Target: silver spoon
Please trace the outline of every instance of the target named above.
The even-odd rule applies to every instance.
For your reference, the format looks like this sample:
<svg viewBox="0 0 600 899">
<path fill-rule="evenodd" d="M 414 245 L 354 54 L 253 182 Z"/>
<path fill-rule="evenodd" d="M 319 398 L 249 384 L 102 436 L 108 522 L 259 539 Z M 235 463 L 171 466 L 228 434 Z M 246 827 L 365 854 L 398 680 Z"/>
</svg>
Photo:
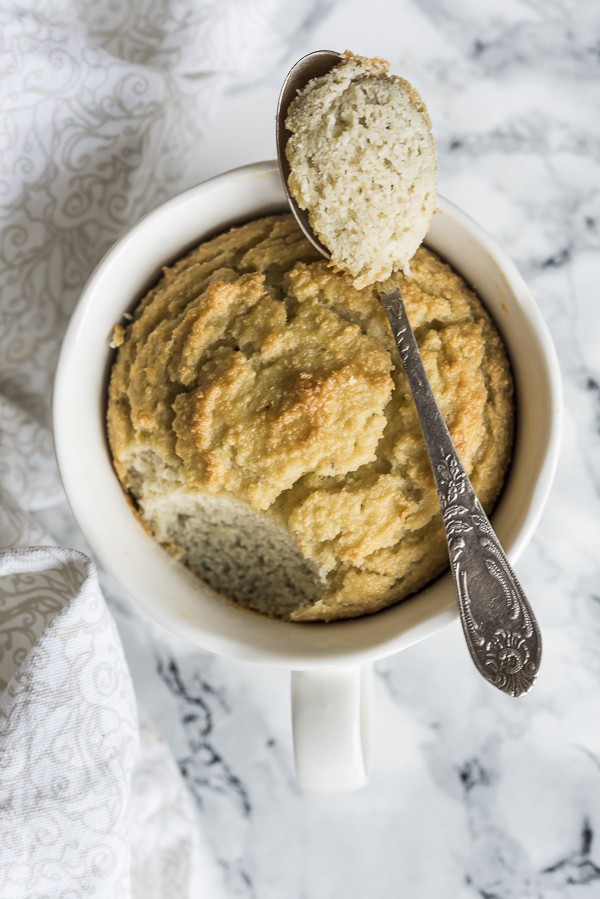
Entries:
<svg viewBox="0 0 600 899">
<path fill-rule="evenodd" d="M 429 383 L 399 289 L 380 294 L 414 398 L 440 501 L 463 632 L 472 658 L 479 672 L 493 685 L 512 696 L 524 695 L 532 687 L 538 673 L 541 656 L 541 637 L 536 619 L 462 465 Z M 281 90 L 277 109 L 276 132 L 279 165 L 285 190 L 293 214 L 308 240 L 328 259 L 330 254 L 312 232 L 307 213 L 298 207 L 288 188 L 290 169 L 285 153 L 289 133 L 284 125 L 290 102 L 309 80 L 325 74 L 340 61 L 341 55 L 333 51 L 316 51 L 302 58 L 289 72 Z"/>
</svg>

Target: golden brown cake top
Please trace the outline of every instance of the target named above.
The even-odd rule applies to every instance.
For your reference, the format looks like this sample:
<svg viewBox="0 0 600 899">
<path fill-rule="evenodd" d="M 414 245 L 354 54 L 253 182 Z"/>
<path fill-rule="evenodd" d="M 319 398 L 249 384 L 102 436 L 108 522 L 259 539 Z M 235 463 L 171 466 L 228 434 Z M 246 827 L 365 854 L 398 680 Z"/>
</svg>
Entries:
<svg viewBox="0 0 600 899">
<path fill-rule="evenodd" d="M 288 529 L 299 548 L 317 567 L 326 583 L 322 600 L 296 618 L 344 617 L 378 609 L 419 588 L 447 563 L 439 506 L 414 404 L 377 291 L 399 283 L 420 347 L 425 367 L 459 453 L 484 506 L 489 510 L 500 490 L 509 459 L 512 437 L 512 381 L 501 339 L 475 295 L 449 266 L 427 249 L 420 248 L 411 263 L 411 277 L 397 274 L 381 285 L 357 290 L 348 276 L 331 269 L 306 242 L 290 215 L 262 218 L 203 243 L 165 272 L 157 286 L 145 297 L 125 331 L 111 379 L 108 425 L 116 467 L 126 487 L 139 498 L 140 461 L 147 452 L 163 490 L 177 489 L 239 499 Z"/>
</svg>

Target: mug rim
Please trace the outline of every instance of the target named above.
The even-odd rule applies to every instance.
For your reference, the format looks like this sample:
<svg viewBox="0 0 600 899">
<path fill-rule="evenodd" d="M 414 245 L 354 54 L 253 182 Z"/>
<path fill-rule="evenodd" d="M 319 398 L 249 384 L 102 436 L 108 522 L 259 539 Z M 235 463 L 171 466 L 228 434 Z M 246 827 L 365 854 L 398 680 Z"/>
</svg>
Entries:
<svg viewBox="0 0 600 899">
<path fill-rule="evenodd" d="M 188 189 L 150 211 L 113 244 L 96 267 L 81 292 L 65 334 L 56 371 L 53 398 L 53 418 L 56 454 L 67 497 L 76 520 L 99 560 L 143 610 L 164 627 L 204 649 L 242 660 L 277 667 L 304 669 L 342 666 L 386 657 L 436 632 L 458 617 L 455 600 L 430 603 L 430 614 L 426 612 L 425 597 L 430 595 L 431 584 L 402 602 L 369 616 L 330 623 L 293 623 L 264 618 L 236 606 L 232 610 L 238 621 L 232 628 L 240 632 L 237 636 L 204 630 L 196 617 L 173 614 L 169 607 L 142 590 L 140 585 L 102 539 L 96 539 L 99 530 L 93 526 L 93 512 L 86 504 L 84 469 L 80 467 L 78 479 L 73 472 L 73 423 L 77 413 L 74 407 L 73 358 L 93 314 L 92 303 L 112 269 L 144 232 L 160 231 L 161 222 L 174 213 L 229 184 L 247 183 L 249 178 L 268 179 L 272 189 L 279 172 L 276 161 L 266 161 L 232 169 Z M 545 364 L 545 384 L 550 404 L 546 444 L 538 465 L 528 507 L 507 554 L 513 565 L 530 539 L 542 513 L 557 466 L 562 420 L 562 395 L 558 360 L 547 326 L 530 292 L 515 265 L 496 242 L 471 217 L 445 198 L 438 196 L 436 215 L 447 216 L 477 243 L 498 267 L 519 307 L 529 320 Z M 341 633 L 340 645 L 334 649 L 327 635 L 315 646 L 309 640 L 303 650 L 301 639 L 296 650 L 283 650 L 277 646 L 268 650 L 245 641 L 243 634 L 250 630 L 247 616 L 260 619 L 260 626 L 267 629 L 267 624 L 294 628 L 325 629 L 332 638 L 336 632 Z M 350 632 L 376 616 L 387 616 L 391 625 L 394 611 L 409 604 L 422 603 L 421 612 L 409 626 L 377 639 L 365 646 L 358 646 Z M 175 579 L 185 588 L 186 582 L 200 594 L 217 597 L 216 592 L 198 586 L 198 579 L 168 555 L 163 568 L 171 573 L 177 568 Z M 200 229 L 196 240 L 182 242 L 178 255 L 183 255 L 188 247 L 210 235 Z M 234 217 L 216 222 L 211 233 L 224 230 L 237 221 Z M 130 296 L 114 321 L 136 302 L 136 296 Z M 248 218 L 268 214 L 268 209 L 257 208 Z M 106 369 L 110 352 L 105 340 L 103 345 Z M 89 398 L 104 408 L 105 396 Z M 113 480 L 118 482 L 109 455 L 108 464 Z M 96 473 L 92 466 L 86 473 L 93 482 Z M 149 536 L 152 544 L 166 556 L 166 552 Z M 138 530 L 143 530 L 130 511 L 130 517 Z M 448 572 L 434 583 L 451 579 Z M 157 269 L 171 260 L 163 256 Z M 284 208 L 283 188 L 279 182 L 282 199 L 279 205 Z M 225 605 L 228 601 L 218 596 L 217 601 Z"/>
</svg>

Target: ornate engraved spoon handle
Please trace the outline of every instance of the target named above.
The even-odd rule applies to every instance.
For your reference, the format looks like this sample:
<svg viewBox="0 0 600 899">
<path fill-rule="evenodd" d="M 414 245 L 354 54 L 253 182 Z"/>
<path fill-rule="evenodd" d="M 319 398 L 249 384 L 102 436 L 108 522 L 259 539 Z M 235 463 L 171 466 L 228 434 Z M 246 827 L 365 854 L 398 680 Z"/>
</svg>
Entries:
<svg viewBox="0 0 600 899">
<path fill-rule="evenodd" d="M 490 683 L 512 696 L 522 695 L 531 688 L 538 673 L 541 655 L 541 637 L 535 617 L 461 463 L 429 383 L 399 289 L 381 296 L 413 395 L 439 495 L 448 545 L 451 569 L 455 584 L 462 627 L 473 660 L 478 670 Z"/>
</svg>

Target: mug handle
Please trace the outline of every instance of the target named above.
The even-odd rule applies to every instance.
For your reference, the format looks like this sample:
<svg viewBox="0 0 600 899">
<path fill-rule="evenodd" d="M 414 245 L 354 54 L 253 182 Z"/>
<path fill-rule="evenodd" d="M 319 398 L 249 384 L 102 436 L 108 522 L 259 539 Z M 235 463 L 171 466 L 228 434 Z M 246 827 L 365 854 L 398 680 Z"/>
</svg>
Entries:
<svg viewBox="0 0 600 899">
<path fill-rule="evenodd" d="M 294 753 L 297 781 L 304 791 L 316 793 L 330 793 L 356 790 L 366 785 L 369 779 L 371 758 L 372 664 L 351 667 L 301 671 L 291 671 L 291 700 Z"/>
</svg>

